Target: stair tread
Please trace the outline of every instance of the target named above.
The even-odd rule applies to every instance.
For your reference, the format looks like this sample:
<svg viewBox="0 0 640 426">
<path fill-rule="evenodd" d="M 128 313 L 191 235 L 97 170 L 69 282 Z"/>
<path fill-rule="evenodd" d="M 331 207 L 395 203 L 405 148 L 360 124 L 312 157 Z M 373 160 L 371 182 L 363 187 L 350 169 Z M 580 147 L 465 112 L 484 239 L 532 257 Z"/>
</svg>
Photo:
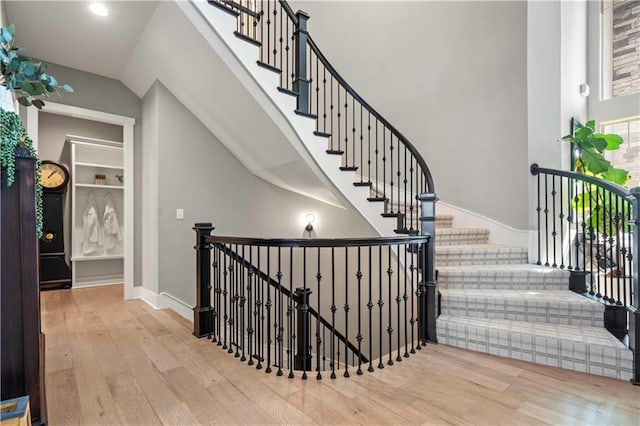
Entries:
<svg viewBox="0 0 640 426">
<path fill-rule="evenodd" d="M 440 289 L 443 298 L 447 297 L 458 298 L 463 297 L 468 298 L 489 299 L 495 301 L 508 299 L 526 301 L 529 303 L 534 302 L 538 305 L 543 306 L 552 303 L 563 303 L 578 304 L 591 307 L 597 310 L 604 310 L 603 304 L 568 290 L 546 290 L 542 291 L 522 290 L 513 290 L 509 289 L 505 290 L 477 289 Z"/>
<path fill-rule="evenodd" d="M 446 315 L 440 315 L 436 322 L 495 329 L 518 334 L 539 335 L 549 338 L 554 338 L 563 340 L 613 348 L 628 354 L 629 359 L 632 359 L 632 352 L 621 342 L 604 328 L 585 325 L 573 325 L 546 323 L 500 319 L 471 317 L 466 317 Z"/>
</svg>

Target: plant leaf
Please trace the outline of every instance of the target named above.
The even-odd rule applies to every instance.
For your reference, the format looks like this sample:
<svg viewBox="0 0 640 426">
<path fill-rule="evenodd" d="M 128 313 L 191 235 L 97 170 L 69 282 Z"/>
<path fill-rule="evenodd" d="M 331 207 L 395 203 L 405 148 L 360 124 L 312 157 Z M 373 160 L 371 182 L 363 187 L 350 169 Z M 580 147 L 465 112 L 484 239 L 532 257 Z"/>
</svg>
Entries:
<svg viewBox="0 0 640 426">
<path fill-rule="evenodd" d="M 34 99 L 32 103 L 37 109 L 42 109 L 43 105 L 44 107 L 44 102 L 42 100 L 38 99 Z"/>
<path fill-rule="evenodd" d="M 11 44 L 13 37 L 10 32 L 8 28 L 4 27 L 0 30 L 0 38 L 2 42 L 3 43 L 7 44 Z"/>
<path fill-rule="evenodd" d="M 592 131 L 590 132 L 593 133 L 595 129 L 595 120 L 591 120 L 587 122 L 584 127 L 588 128 Z"/>
<path fill-rule="evenodd" d="M 70 85 L 66 84 L 65 84 L 61 86 L 66 92 L 73 93 L 74 91 L 74 90 Z"/>
<path fill-rule="evenodd" d="M 620 136 L 616 134 L 604 134 L 606 135 L 602 135 L 603 139 L 606 141 L 608 150 L 617 150 L 619 147 L 624 141 L 624 139 Z"/>
<path fill-rule="evenodd" d="M 598 137 L 597 135 L 599 134 L 594 134 L 592 138 L 590 139 L 591 145 L 601 153 L 608 147 L 607 141 L 602 137 Z"/>
<path fill-rule="evenodd" d="M 583 150 L 581 158 L 582 162 L 586 168 L 595 174 L 603 173 L 608 170 L 610 166 L 610 162 L 605 159 L 601 154 L 596 151 L 588 150 Z"/>
<path fill-rule="evenodd" d="M 601 177 L 606 180 L 613 182 L 620 185 L 625 185 L 630 178 L 627 170 L 610 167 L 608 170 L 601 174 Z"/>
<path fill-rule="evenodd" d="M 580 140 L 586 140 L 589 136 L 593 134 L 593 129 L 588 127 L 580 127 L 575 133 L 575 139 Z"/>
<path fill-rule="evenodd" d="M 20 104 L 26 107 L 31 106 L 32 104 L 30 97 L 24 96 L 20 96 L 22 97 L 18 97 L 17 100 Z"/>
<path fill-rule="evenodd" d="M 34 77 L 35 72 L 35 68 L 33 64 L 31 63 L 26 63 L 24 66 L 23 72 L 26 77 L 30 78 Z"/>
<path fill-rule="evenodd" d="M 15 25 L 14 23 L 10 23 L 7 28 L 8 32 L 11 34 L 12 38 L 15 37 Z"/>
</svg>

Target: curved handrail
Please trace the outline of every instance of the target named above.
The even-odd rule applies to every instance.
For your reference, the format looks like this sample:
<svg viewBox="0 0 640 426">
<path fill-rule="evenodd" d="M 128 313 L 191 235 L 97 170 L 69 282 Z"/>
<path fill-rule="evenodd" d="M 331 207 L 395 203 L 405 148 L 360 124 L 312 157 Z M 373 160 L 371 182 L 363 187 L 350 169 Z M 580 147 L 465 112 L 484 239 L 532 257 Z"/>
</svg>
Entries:
<svg viewBox="0 0 640 426">
<path fill-rule="evenodd" d="M 345 89 L 349 94 L 363 106 L 401 141 L 408 149 L 415 158 L 423 172 L 427 181 L 427 187 L 430 193 L 435 193 L 435 187 L 431 173 L 424 159 L 417 150 L 414 145 L 410 143 L 406 137 L 392 125 L 376 110 L 361 97 L 346 81 L 335 69 L 326 58 L 310 35 L 307 35 L 308 43 L 314 53 L 322 63 L 333 76 Z M 287 3 L 283 0 L 280 0 L 284 3 Z"/>
<path fill-rule="evenodd" d="M 283 0 L 280 0 L 280 2 L 283 7 L 283 8 L 287 14 L 294 24 L 298 24 L 298 18 L 297 20 L 296 14 L 287 2 Z"/>
<path fill-rule="evenodd" d="M 581 174 L 576 172 L 553 169 L 539 167 L 538 163 L 533 163 L 530 167 L 531 174 L 535 176 L 541 173 L 565 177 L 582 181 L 599 186 L 613 193 L 625 198 L 629 197 L 631 193 L 629 189 L 614 183 L 592 176 Z"/>
<path fill-rule="evenodd" d="M 222 243 L 217 243 L 218 247 L 222 246 L 221 249 L 229 256 L 235 260 L 241 262 L 244 267 L 254 269 L 252 270 L 257 271 L 260 278 L 269 283 L 269 285 L 281 291 L 287 297 L 297 302 L 300 302 L 300 298 L 293 294 L 285 287 L 281 286 L 278 282 L 244 258 L 233 250 L 227 247 Z M 355 345 L 351 342 L 341 333 L 337 330 L 322 316 L 312 307 L 308 305 L 307 309 L 310 314 L 315 318 L 319 320 L 322 325 L 333 332 L 339 341 L 343 342 L 364 364 L 369 362 L 368 358 L 361 353 Z"/>
<path fill-rule="evenodd" d="M 369 246 L 390 246 L 398 244 L 406 245 L 427 243 L 431 240 L 431 235 L 402 236 L 359 238 L 312 239 L 272 239 L 241 237 L 227 236 L 207 236 L 206 241 L 210 243 L 230 244 L 277 247 L 298 247 L 305 248 L 342 247 Z"/>
</svg>

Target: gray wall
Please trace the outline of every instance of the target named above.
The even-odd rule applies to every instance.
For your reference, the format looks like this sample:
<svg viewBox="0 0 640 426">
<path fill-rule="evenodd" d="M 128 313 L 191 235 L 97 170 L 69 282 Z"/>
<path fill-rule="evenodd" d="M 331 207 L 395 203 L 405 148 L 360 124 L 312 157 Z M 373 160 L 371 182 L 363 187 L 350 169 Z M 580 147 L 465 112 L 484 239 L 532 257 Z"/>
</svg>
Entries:
<svg viewBox="0 0 640 426">
<path fill-rule="evenodd" d="M 527 136 L 527 2 L 342 2 L 292 1 L 292 7 L 310 13 L 309 28 L 310 34 L 333 65 L 361 95 L 412 141 L 425 158 L 434 176 L 437 193 L 442 200 L 486 216 L 519 229 L 528 229 L 526 195 L 528 191 Z"/>
<path fill-rule="evenodd" d="M 163 86 L 156 83 L 157 94 L 147 94 L 143 100 L 145 112 L 152 114 L 157 110 L 158 182 L 159 189 L 158 208 L 158 291 L 168 293 L 190 304 L 195 304 L 195 254 L 193 249 L 195 235 L 191 228 L 195 222 L 212 222 L 216 228 L 215 233 L 219 235 L 296 238 L 303 237 L 304 225 L 301 220 L 307 212 L 314 212 L 316 219 L 314 237 L 372 236 L 376 233 L 354 213 L 281 189 L 250 174 L 238 160 Z M 175 220 L 176 208 L 184 208 L 185 220 Z M 145 131 L 145 145 L 149 142 Z M 146 104 L 156 102 L 156 106 Z"/>
<path fill-rule="evenodd" d="M 74 89 L 73 93 L 64 93 L 60 96 L 53 95 L 49 99 L 53 102 L 136 118 L 134 129 L 134 156 L 135 160 L 134 171 L 135 182 L 134 187 L 135 194 L 141 194 L 141 169 L 140 165 L 141 157 L 140 149 L 142 137 L 141 127 L 142 111 L 142 101 L 120 81 L 56 64 L 52 64 L 51 72 L 61 84 L 70 84 Z M 140 209 L 140 198 L 136 196 L 134 206 L 135 215 L 134 224 L 135 231 L 134 262 L 134 282 L 138 285 L 141 281 L 141 271 L 139 267 L 141 256 L 140 233 L 141 215 L 137 213 Z"/>
<path fill-rule="evenodd" d="M 123 135 L 121 126 L 114 125 L 53 114 L 41 113 L 38 119 L 38 153 L 41 160 L 48 160 L 63 163 L 71 172 L 71 160 L 69 144 L 65 143 L 66 135 L 70 134 L 122 142 Z M 64 240 L 68 262 L 71 254 L 71 184 L 70 182 L 65 197 L 64 216 L 63 225 L 65 229 Z M 79 209 L 84 209 L 84 206 L 78 206 Z"/>
</svg>

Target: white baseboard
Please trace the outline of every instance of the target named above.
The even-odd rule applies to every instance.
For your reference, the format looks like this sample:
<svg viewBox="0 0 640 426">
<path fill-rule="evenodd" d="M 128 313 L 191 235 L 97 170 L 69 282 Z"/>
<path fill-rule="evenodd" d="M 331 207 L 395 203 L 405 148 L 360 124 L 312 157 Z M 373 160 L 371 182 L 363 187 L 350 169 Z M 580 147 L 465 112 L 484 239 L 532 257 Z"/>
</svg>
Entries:
<svg viewBox="0 0 640 426">
<path fill-rule="evenodd" d="M 489 242 L 493 243 L 514 245 L 522 247 L 530 247 L 530 233 L 533 231 L 516 229 L 495 220 L 456 206 L 447 203 L 439 200 L 436 205 L 437 214 L 451 214 L 454 218 L 453 227 L 477 227 L 486 228 L 490 230 Z"/>
<path fill-rule="evenodd" d="M 74 289 L 79 288 L 84 288 L 111 285 L 123 284 L 124 278 L 122 275 L 110 275 L 106 276 L 98 276 L 86 279 L 76 279 L 72 286 Z"/>
<path fill-rule="evenodd" d="M 132 294 L 130 298 L 133 299 L 141 299 L 149 305 L 155 309 L 159 309 L 158 294 L 152 291 L 140 286 L 133 288 Z"/>
<path fill-rule="evenodd" d="M 159 295 L 159 308 L 167 308 L 171 309 L 189 321 L 193 321 L 193 307 L 181 300 L 165 292 L 161 292 Z"/>
<path fill-rule="evenodd" d="M 127 298 L 134 299 L 140 299 L 144 301 L 149 305 L 155 309 L 171 309 L 178 314 L 188 320 L 193 322 L 193 307 L 187 303 L 165 292 L 158 294 L 143 287 L 134 287 L 132 296 Z"/>
</svg>

